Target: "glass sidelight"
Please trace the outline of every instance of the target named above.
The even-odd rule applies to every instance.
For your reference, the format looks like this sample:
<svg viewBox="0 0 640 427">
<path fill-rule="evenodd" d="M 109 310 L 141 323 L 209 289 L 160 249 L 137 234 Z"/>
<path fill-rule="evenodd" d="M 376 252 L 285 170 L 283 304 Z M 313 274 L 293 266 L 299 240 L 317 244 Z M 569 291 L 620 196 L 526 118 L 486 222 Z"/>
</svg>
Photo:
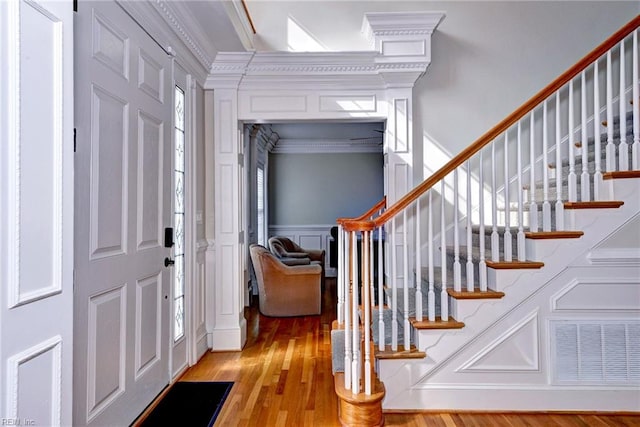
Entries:
<svg viewBox="0 0 640 427">
<path fill-rule="evenodd" d="M 184 91 L 176 85 L 175 90 L 175 117 L 174 121 L 175 125 L 174 170 L 174 223 L 175 237 L 174 256 L 175 262 L 173 271 L 174 297 L 174 341 L 179 340 L 184 334 L 184 250 L 185 234 L 184 230 L 185 218 L 184 186 L 185 176 L 185 96 Z"/>
</svg>

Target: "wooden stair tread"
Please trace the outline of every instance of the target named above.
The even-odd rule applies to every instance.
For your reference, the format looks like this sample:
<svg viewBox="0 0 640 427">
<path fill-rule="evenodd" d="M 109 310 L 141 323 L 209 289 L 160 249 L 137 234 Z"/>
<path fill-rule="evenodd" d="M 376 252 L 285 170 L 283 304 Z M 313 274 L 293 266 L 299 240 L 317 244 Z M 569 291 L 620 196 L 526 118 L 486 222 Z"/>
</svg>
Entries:
<svg viewBox="0 0 640 427">
<path fill-rule="evenodd" d="M 418 321 L 415 317 L 410 317 L 410 322 L 415 329 L 461 329 L 466 325 L 462 322 L 460 322 L 450 316 L 448 321 L 443 321 L 440 316 L 436 316 L 434 323 L 430 321 L 425 318 L 424 317 L 422 321 Z"/>
<path fill-rule="evenodd" d="M 630 171 L 616 171 L 603 173 L 603 178 L 604 180 L 613 179 L 621 179 L 636 178 L 640 178 L 640 170 L 634 170 Z"/>
<path fill-rule="evenodd" d="M 512 262 L 504 261 L 493 261 L 487 260 L 486 263 L 487 267 L 497 269 L 538 269 L 544 266 L 544 262 L 532 261 L 510 261 Z"/>
<path fill-rule="evenodd" d="M 456 299 L 499 299 L 505 296 L 504 292 L 496 291 L 488 289 L 487 291 L 482 291 L 478 288 L 475 288 L 475 290 L 471 292 L 466 290 L 458 292 L 448 288 L 447 292 L 450 296 Z"/>
<path fill-rule="evenodd" d="M 560 239 L 575 238 L 579 238 L 585 234 L 581 231 L 550 231 L 544 232 L 525 232 L 525 237 L 532 239 Z"/>
<path fill-rule="evenodd" d="M 625 203 L 622 201 L 590 201 L 586 202 L 564 202 L 564 209 L 597 209 L 614 208 L 618 208 Z"/>
<path fill-rule="evenodd" d="M 375 357 L 378 359 L 383 359 L 387 360 L 392 359 L 420 359 L 426 357 L 426 352 L 420 351 L 413 345 L 410 346 L 409 350 L 405 350 L 403 345 L 398 344 L 396 351 L 393 351 L 390 345 L 386 345 L 384 351 L 380 351 L 377 345 L 375 347 Z"/>
</svg>

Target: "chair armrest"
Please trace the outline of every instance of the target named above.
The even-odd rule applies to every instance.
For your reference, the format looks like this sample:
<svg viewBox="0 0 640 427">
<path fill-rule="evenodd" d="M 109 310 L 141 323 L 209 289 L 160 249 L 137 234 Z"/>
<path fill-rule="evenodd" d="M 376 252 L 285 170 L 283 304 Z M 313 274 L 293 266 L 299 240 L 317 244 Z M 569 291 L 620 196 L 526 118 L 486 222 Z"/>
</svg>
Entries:
<svg viewBox="0 0 640 427">
<path fill-rule="evenodd" d="M 298 258 L 294 257 L 286 257 L 278 259 L 284 264 L 289 265 L 287 266 L 305 265 L 309 265 L 311 262 L 310 258 L 306 257 L 302 257 Z"/>
<path fill-rule="evenodd" d="M 322 271 L 322 266 L 315 264 L 311 264 L 307 265 L 303 265 L 287 266 L 285 274 L 288 275 L 309 275 L 320 274 Z"/>
<path fill-rule="evenodd" d="M 309 258 L 309 254 L 305 252 L 285 252 L 284 255 L 285 258 Z"/>
</svg>

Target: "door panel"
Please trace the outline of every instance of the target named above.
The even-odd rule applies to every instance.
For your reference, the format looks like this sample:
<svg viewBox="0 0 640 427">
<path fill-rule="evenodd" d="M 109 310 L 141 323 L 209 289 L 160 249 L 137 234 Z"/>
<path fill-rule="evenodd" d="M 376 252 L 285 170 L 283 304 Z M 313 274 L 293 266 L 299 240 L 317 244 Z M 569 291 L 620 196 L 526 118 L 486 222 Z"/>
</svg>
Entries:
<svg viewBox="0 0 640 427">
<path fill-rule="evenodd" d="M 0 157 L 0 394 L 0 415 L 4 424 L 71 425 L 71 393 L 73 334 L 73 103 L 73 25 L 71 2 L 3 1 L 0 5 Z"/>
<path fill-rule="evenodd" d="M 162 261 L 169 253 L 162 243 L 163 229 L 170 225 L 171 144 L 170 133 L 172 109 L 165 99 L 171 84 L 171 59 L 115 2 L 80 2 L 76 20 L 76 107 L 77 111 L 76 194 L 76 283 L 75 308 L 74 425 L 126 425 L 132 422 L 169 382 L 169 356 L 170 276 Z"/>
</svg>

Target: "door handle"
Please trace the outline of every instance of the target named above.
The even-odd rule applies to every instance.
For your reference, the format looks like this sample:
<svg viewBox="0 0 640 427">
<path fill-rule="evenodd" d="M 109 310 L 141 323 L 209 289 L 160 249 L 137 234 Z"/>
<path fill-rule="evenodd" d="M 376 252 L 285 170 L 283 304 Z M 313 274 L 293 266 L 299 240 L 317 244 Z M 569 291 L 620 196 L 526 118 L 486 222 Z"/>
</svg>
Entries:
<svg viewBox="0 0 640 427">
<path fill-rule="evenodd" d="M 170 257 L 166 257 L 164 261 L 164 266 L 167 267 L 168 267 L 175 264 L 175 262 L 174 260 L 169 258 Z"/>
</svg>

